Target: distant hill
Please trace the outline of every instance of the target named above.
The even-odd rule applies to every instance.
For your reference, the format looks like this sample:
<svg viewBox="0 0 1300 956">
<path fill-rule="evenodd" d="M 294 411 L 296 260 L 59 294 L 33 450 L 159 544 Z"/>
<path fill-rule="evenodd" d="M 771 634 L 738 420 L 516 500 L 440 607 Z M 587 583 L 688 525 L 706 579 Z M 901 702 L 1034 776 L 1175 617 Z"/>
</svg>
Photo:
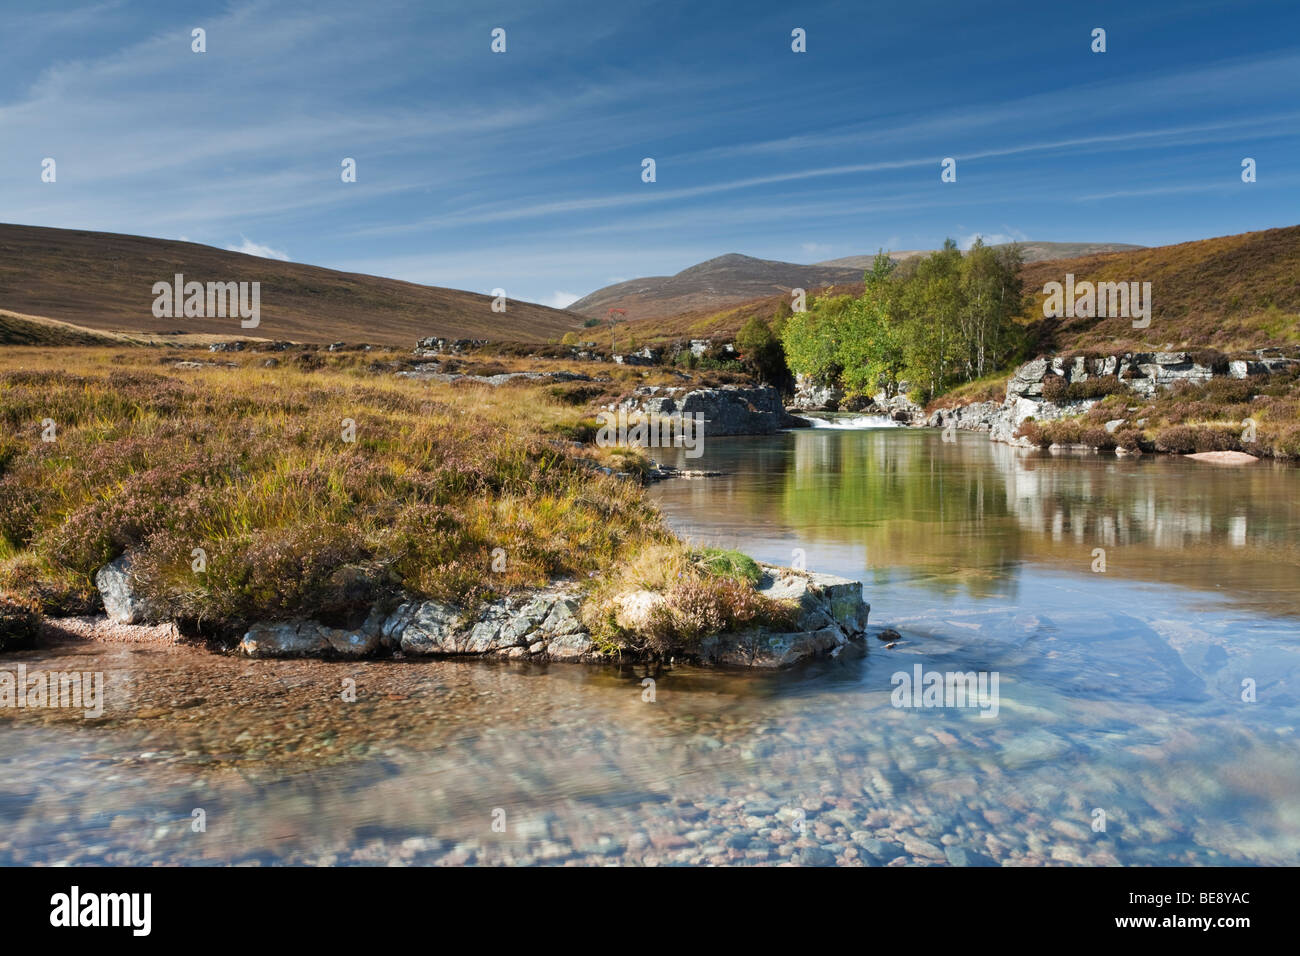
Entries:
<svg viewBox="0 0 1300 956">
<path fill-rule="evenodd" d="M 758 258 L 732 253 L 705 261 L 671 276 L 654 276 L 617 283 L 594 292 L 572 304 L 569 310 L 604 320 L 613 307 L 626 310 L 628 320 L 679 317 L 691 314 L 707 314 L 800 287 L 810 291 L 832 285 L 861 283 L 863 272 L 871 267 L 875 254 L 846 257 L 807 265 Z M 1139 246 L 1113 243 L 1079 243 L 1029 242 L 1020 244 L 1026 263 L 1099 252 L 1143 248 Z M 928 250 L 890 251 L 891 258 L 900 261 L 930 254 Z"/>
<path fill-rule="evenodd" d="M 762 259 L 733 253 L 711 259 L 670 276 L 656 276 L 622 282 L 596 291 L 569 306 L 570 311 L 604 319 L 612 307 L 626 309 L 628 319 L 673 315 L 700 310 L 715 310 L 724 306 L 778 293 L 797 287 L 810 290 L 836 283 L 860 281 L 862 270 L 845 266 L 805 265 Z"/>
<path fill-rule="evenodd" d="M 0 345 L 49 346 L 121 344 L 122 338 L 112 333 L 99 332 L 83 327 L 35 316 L 30 316 L 0 311 Z"/>
<path fill-rule="evenodd" d="M 1066 259 L 1042 258 L 1026 262 L 1021 273 L 1028 302 L 1022 317 L 1032 351 L 1050 352 L 1088 349 L 1215 347 L 1226 349 L 1300 343 L 1300 225 L 1161 247 L 1136 247 Z M 1044 319 L 1042 310 L 1046 282 L 1064 282 L 1067 272 L 1080 281 L 1152 282 L 1152 321 L 1147 329 L 1134 329 L 1129 318 Z M 702 309 L 635 321 L 629 327 L 638 342 L 670 342 L 678 339 L 731 337 L 752 315 L 770 319 L 789 298 L 788 293 L 777 293 L 716 309 Z M 857 281 L 833 287 L 837 294 L 861 294 L 860 273 Z M 1049 245 L 1059 250 L 1095 244 L 1054 243 Z"/>
<path fill-rule="evenodd" d="M 790 306 L 789 292 L 780 292 L 725 307 L 720 310 L 707 308 L 683 312 L 667 317 L 652 316 L 630 321 L 626 327 L 640 344 L 664 344 L 696 338 L 726 340 L 734 336 L 749 318 L 757 316 L 770 321 L 783 305 Z M 845 294 L 860 295 L 864 287 L 859 273 L 856 281 L 836 284 L 818 289 L 818 294 Z"/>
<path fill-rule="evenodd" d="M 489 296 L 251 256 L 194 243 L 107 233 L 0 224 L 0 310 L 71 323 L 86 329 L 131 333 L 179 332 L 289 340 L 309 343 L 358 342 L 408 347 L 423 336 L 544 342 L 583 327 L 583 317 L 572 312 L 510 300 L 505 314 L 491 312 Z M 261 324 L 256 329 L 241 330 L 238 319 L 154 318 L 152 284 L 170 280 L 177 272 L 194 281 L 261 282 Z M 23 335 L 68 336 L 72 332 L 36 331 L 12 318 L 0 341 Z"/>
<path fill-rule="evenodd" d="M 1024 316 L 1041 351 L 1149 346 L 1231 348 L 1300 342 L 1300 225 L 1164 246 L 1026 264 L 1021 274 L 1032 301 Z M 1075 281 L 1151 282 L 1152 305 L 1150 327 L 1134 330 L 1131 319 L 1121 317 L 1048 319 L 1043 317 L 1044 284 L 1064 281 L 1067 273 L 1075 275 Z"/>
</svg>

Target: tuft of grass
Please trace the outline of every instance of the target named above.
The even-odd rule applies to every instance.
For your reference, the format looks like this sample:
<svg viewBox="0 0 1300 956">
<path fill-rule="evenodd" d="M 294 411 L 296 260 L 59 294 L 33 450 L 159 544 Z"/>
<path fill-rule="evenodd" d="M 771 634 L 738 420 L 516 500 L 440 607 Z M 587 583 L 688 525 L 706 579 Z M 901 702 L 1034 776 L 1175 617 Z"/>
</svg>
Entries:
<svg viewBox="0 0 1300 956">
<path fill-rule="evenodd" d="M 703 566 L 701 552 L 693 552 L 680 542 L 670 541 L 645 550 L 637 558 L 597 584 L 582 610 L 584 622 L 598 643 L 609 649 L 633 649 L 642 654 L 689 657 L 698 651 L 702 638 L 762 626 L 785 630 L 793 628 L 797 610 L 791 605 L 764 597 L 755 590 L 754 581 L 745 572 L 749 564 L 758 572 L 755 562 L 738 552 L 705 549 L 722 560 L 711 568 Z"/>
<path fill-rule="evenodd" d="M 749 556 L 732 549 L 706 548 L 692 555 L 697 567 L 714 577 L 725 577 L 755 585 L 761 580 L 762 572 L 757 563 Z"/>
</svg>

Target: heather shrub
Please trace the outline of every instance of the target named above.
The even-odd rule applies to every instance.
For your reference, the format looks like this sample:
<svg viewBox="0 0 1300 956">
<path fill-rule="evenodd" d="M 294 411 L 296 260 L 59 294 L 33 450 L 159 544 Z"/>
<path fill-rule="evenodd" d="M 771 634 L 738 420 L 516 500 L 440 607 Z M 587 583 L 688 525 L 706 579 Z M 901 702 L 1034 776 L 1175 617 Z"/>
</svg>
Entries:
<svg viewBox="0 0 1300 956">
<path fill-rule="evenodd" d="M 1070 383 L 1065 390 L 1065 399 L 1072 401 L 1101 398 L 1113 395 L 1124 395 L 1131 394 L 1131 390 L 1115 375 L 1093 377 L 1081 382 Z"/>
<path fill-rule="evenodd" d="M 1135 427 L 1125 426 L 1120 426 L 1113 435 L 1117 447 L 1132 452 L 1142 450 L 1143 443 L 1141 431 Z"/>
<path fill-rule="evenodd" d="M 1045 401 L 1056 403 L 1065 401 L 1069 386 L 1064 377 L 1050 374 L 1044 378 L 1042 385 L 1042 395 Z"/>
<path fill-rule="evenodd" d="M 750 583 L 729 576 L 686 576 L 672 585 L 665 594 L 665 602 L 654 610 L 651 615 L 652 633 L 660 649 L 691 650 L 704 638 L 718 634 L 740 631 L 762 624 L 789 630 L 794 624 L 794 610 L 758 594 Z"/>
<path fill-rule="evenodd" d="M 95 613 L 103 607 L 97 591 L 88 578 L 51 565 L 38 555 L 30 551 L 23 551 L 0 562 L 0 591 L 48 616 L 59 615 L 83 615 Z"/>
<path fill-rule="evenodd" d="M 1271 447 L 1276 456 L 1292 458 L 1300 458 L 1300 422 L 1293 421 L 1269 430 L 1267 447 Z M 1242 447 L 1253 453 L 1257 454 L 1254 448 L 1247 446 Z"/>
<path fill-rule="evenodd" d="M 663 655 L 676 654 L 691 655 L 704 637 L 762 626 L 788 631 L 795 626 L 797 608 L 768 598 L 755 591 L 757 564 L 746 574 L 750 559 L 738 553 L 712 549 L 693 553 L 674 540 L 649 547 L 614 574 L 599 581 L 582 609 L 583 620 L 597 642 L 609 648 L 628 647 Z M 617 608 L 623 598 L 634 592 L 649 592 L 663 596 L 636 627 L 619 625 Z"/>
<path fill-rule="evenodd" d="M 1203 425 L 1199 426 L 1176 425 L 1162 428 L 1157 431 L 1154 442 L 1156 450 L 1184 454 L 1215 451 L 1241 450 L 1239 429 L 1231 427 Z"/>
<path fill-rule="evenodd" d="M 1204 385 L 1204 394 L 1210 399 L 1219 404 L 1238 404 L 1250 402 L 1257 384 L 1248 379 L 1214 378 Z"/>
<path fill-rule="evenodd" d="M 1028 418 L 1020 424 L 1015 433 L 1015 437 L 1022 437 L 1027 439 L 1034 444 L 1040 447 L 1046 447 L 1050 445 L 1050 441 L 1045 440 L 1043 434 L 1040 424 L 1032 418 Z"/>
<path fill-rule="evenodd" d="M 1102 450 L 1113 450 L 1117 444 L 1116 439 L 1103 427 L 1093 426 L 1081 429 L 1079 441 L 1083 444 Z"/>
</svg>

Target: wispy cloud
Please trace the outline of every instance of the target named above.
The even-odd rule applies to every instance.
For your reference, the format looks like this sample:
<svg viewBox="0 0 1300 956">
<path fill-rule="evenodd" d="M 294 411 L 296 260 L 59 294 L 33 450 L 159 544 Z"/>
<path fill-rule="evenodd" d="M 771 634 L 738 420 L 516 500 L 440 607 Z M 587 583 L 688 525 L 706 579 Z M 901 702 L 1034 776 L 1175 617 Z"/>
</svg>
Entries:
<svg viewBox="0 0 1300 956">
<path fill-rule="evenodd" d="M 985 245 L 1001 245 L 1016 242 L 1023 242 L 1028 241 L 1028 236 L 1017 230 L 1012 230 L 1007 232 L 983 233 L 976 233 L 968 235 L 958 240 L 958 246 L 963 250 L 969 250 L 978 239 L 982 239 Z"/>
<path fill-rule="evenodd" d="M 562 291 L 556 291 L 551 296 L 544 304 L 560 309 L 566 308 L 574 302 L 578 300 L 581 296 L 573 293 Z"/>
<path fill-rule="evenodd" d="M 556 304 L 621 276 L 663 275 L 726 251 L 799 261 L 937 245 L 947 236 L 1092 238 L 1151 243 L 1290 223 L 1300 162 L 1299 10 L 1246 0 L 1227 6 L 1160 1 L 1112 30 L 1112 54 L 1092 56 L 1072 12 L 1051 7 L 1030 19 L 994 9 L 953 29 L 934 29 L 933 10 L 923 5 L 883 10 L 866 31 L 828 0 L 808 0 L 809 54 L 789 53 L 787 13 L 763 0 L 727 11 L 633 0 L 594 18 L 578 4 L 505 1 L 488 16 L 405 0 L 280 2 L 239 0 L 198 13 L 156 0 L 110 1 L 56 9 L 29 7 L 6 14 L 7 35 L 17 36 L 0 79 L 0 207 L 6 220 L 149 235 L 178 236 L 258 255 L 368 271 L 466 288 L 505 287 L 515 297 Z M 488 30 L 499 23 L 509 30 L 509 52 L 491 54 Z M 1242 156 L 1259 160 L 1259 182 L 1239 183 Z M 39 162 L 46 155 L 58 160 L 58 182 L 41 183 Z M 957 182 L 940 183 L 939 160 L 957 158 Z M 190 29 L 206 28 L 208 53 L 190 52 Z M 357 159 L 357 183 L 340 181 L 341 158 Z M 640 182 L 640 161 L 656 158 L 658 182 Z M 1204 40 L 1222 35 L 1222 55 Z"/>
<path fill-rule="evenodd" d="M 241 236 L 241 242 L 239 246 L 229 245 L 225 248 L 229 250 L 255 256 L 286 261 L 290 261 L 290 256 L 285 252 L 273 248 L 267 245 L 260 244 Z"/>
</svg>

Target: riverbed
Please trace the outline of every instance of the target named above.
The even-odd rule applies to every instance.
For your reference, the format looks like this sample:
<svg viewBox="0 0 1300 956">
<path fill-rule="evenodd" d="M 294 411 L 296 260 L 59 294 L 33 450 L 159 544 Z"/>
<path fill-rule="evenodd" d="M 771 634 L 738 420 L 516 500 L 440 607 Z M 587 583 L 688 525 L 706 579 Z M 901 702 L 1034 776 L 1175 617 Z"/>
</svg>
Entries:
<svg viewBox="0 0 1300 956">
<path fill-rule="evenodd" d="M 895 428 L 821 428 L 762 437 L 707 440 L 703 457 L 666 461 L 724 477 L 663 482 L 652 490 L 672 528 L 696 541 L 863 580 L 873 631 L 863 648 L 779 674 L 477 661 L 250 661 L 189 648 L 67 643 L 0 658 L 1 669 L 101 671 L 107 684 L 104 712 L 93 718 L 69 709 L 0 710 L 0 864 L 741 864 L 1300 864 L 1300 535 L 1300 468 L 1270 461 L 1230 468 L 1166 457 L 1058 456 L 997 445 L 978 435 Z M 996 706 L 899 706 L 897 674 L 996 674 Z"/>
</svg>

